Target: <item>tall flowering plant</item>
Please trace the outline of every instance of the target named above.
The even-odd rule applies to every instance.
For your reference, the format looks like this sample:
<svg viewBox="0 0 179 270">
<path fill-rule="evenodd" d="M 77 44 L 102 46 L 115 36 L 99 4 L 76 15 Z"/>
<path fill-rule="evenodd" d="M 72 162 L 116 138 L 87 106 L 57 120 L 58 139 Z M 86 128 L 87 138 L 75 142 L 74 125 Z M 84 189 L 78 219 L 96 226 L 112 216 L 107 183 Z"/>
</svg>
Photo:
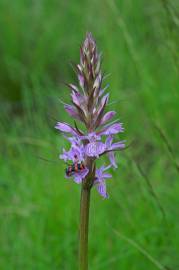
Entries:
<svg viewBox="0 0 179 270">
<path fill-rule="evenodd" d="M 125 146 L 124 141 L 114 142 L 115 135 L 124 131 L 123 125 L 116 120 L 111 121 L 117 112 L 113 111 L 106 111 L 106 107 L 109 101 L 109 93 L 106 93 L 107 86 L 103 88 L 103 81 L 104 77 L 101 71 L 101 54 L 98 53 L 95 40 L 93 38 L 91 33 L 87 33 L 86 37 L 83 44 L 80 49 L 80 63 L 75 66 L 78 79 L 79 85 L 69 84 L 68 86 L 71 92 L 71 104 L 64 105 L 64 108 L 69 115 L 74 119 L 74 126 L 63 122 L 57 122 L 55 128 L 64 134 L 65 138 L 70 142 L 70 149 L 67 150 L 63 149 L 63 153 L 60 154 L 60 159 L 62 159 L 66 162 L 72 162 L 66 170 L 66 178 L 72 178 L 77 184 L 81 183 L 80 223 L 80 235 L 79 258 L 80 270 L 87 270 L 88 266 L 87 254 L 88 242 L 88 224 L 89 216 L 90 194 L 91 190 L 94 186 L 103 198 L 108 198 L 108 194 L 106 188 L 106 180 L 112 177 L 112 175 L 108 173 L 109 167 L 118 168 L 115 159 L 115 151 L 123 149 Z M 96 160 L 102 157 L 103 155 L 107 155 L 109 160 L 109 164 L 105 166 L 104 165 L 99 168 L 96 167 Z M 84 127 L 83 131 L 79 128 L 76 121 L 83 123 Z"/>
</svg>

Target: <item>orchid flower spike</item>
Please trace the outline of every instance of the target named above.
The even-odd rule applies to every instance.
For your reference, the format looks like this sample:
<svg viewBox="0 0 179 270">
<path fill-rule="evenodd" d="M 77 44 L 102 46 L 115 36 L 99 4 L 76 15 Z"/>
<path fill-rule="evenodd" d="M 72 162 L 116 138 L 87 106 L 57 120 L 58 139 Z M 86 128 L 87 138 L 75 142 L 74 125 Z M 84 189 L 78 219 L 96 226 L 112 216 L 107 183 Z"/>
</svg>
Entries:
<svg viewBox="0 0 179 270">
<path fill-rule="evenodd" d="M 109 101 L 109 93 L 106 93 L 107 86 L 103 86 L 103 77 L 101 70 L 101 54 L 98 53 L 95 41 L 91 33 L 87 33 L 86 37 L 83 44 L 80 49 L 80 63 L 75 66 L 78 80 L 78 86 L 72 84 L 68 84 L 71 92 L 71 104 L 65 104 L 64 107 L 65 111 L 75 120 L 75 127 L 67 123 L 59 122 L 54 127 L 64 134 L 66 139 L 72 144 L 67 152 L 64 148 L 62 154 L 58 157 L 66 162 L 70 160 L 71 164 L 66 171 L 66 177 L 71 178 L 77 183 L 82 183 L 85 187 L 90 187 L 96 186 L 99 194 L 106 198 L 108 197 L 105 180 L 111 177 L 111 175 L 105 172 L 109 167 L 118 168 L 115 159 L 115 151 L 121 150 L 126 146 L 124 141 L 113 142 L 115 135 L 124 131 L 123 124 L 115 121 L 111 123 L 110 122 L 117 113 L 114 111 L 106 111 L 106 107 Z M 96 168 L 95 161 L 105 154 L 107 154 L 109 161 L 109 166 L 103 166 L 100 168 Z M 80 130 L 77 125 L 76 120 L 84 124 L 84 130 Z"/>
</svg>

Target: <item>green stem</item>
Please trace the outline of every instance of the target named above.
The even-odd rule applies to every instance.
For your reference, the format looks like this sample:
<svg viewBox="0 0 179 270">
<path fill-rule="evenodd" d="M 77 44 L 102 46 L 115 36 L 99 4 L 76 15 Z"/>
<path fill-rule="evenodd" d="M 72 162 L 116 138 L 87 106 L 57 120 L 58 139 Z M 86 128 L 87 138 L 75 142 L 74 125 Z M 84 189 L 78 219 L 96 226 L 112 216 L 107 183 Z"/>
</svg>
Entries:
<svg viewBox="0 0 179 270">
<path fill-rule="evenodd" d="M 82 185 L 81 193 L 80 210 L 80 227 L 79 246 L 79 270 L 88 270 L 88 232 L 89 216 L 90 198 L 90 188 L 88 187 L 84 187 L 84 185 Z"/>
</svg>

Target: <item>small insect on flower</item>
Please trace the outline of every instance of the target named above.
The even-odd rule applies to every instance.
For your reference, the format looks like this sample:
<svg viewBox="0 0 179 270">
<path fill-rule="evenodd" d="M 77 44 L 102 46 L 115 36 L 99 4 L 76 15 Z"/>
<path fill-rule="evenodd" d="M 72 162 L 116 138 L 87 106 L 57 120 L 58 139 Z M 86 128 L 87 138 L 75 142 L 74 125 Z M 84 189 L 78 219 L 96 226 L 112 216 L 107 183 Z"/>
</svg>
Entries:
<svg viewBox="0 0 179 270">
<path fill-rule="evenodd" d="M 65 171 L 66 172 L 66 176 L 70 177 L 71 176 L 75 173 L 81 172 L 81 171 L 85 169 L 85 166 L 83 162 L 77 162 L 79 163 L 74 163 L 68 166 Z"/>
</svg>

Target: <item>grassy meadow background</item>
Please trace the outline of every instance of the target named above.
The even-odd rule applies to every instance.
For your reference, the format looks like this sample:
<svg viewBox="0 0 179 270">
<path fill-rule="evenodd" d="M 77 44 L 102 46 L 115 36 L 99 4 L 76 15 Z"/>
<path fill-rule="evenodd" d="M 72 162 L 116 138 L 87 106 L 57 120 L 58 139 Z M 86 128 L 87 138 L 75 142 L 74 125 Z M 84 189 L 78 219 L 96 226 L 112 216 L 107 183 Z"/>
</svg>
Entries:
<svg viewBox="0 0 179 270">
<path fill-rule="evenodd" d="M 64 86 L 64 82 L 76 82 L 76 78 L 70 62 L 79 63 L 79 47 L 87 31 L 92 32 L 103 55 L 103 70 L 110 76 L 105 79 L 110 86 L 110 109 L 116 110 L 126 130 L 122 137 L 131 146 L 117 155 L 119 168 L 113 172 L 113 179 L 108 182 L 109 200 L 103 200 L 93 189 L 90 213 L 89 255 L 91 270 L 109 269 L 114 270 L 175 270 L 179 269 L 179 96 L 179 81 L 178 77 L 179 65 L 178 56 L 179 42 L 179 4 L 177 0 L 129 0 L 125 1 L 109 0 L 90 1 L 40 0 L 35 1 L 21 0 L 12 1 L 0 0 L 0 174 L 0 270 L 36 270 L 77 269 L 78 235 L 80 186 L 64 179 L 65 164 L 57 158 L 63 146 L 69 147 L 65 140 L 54 128 L 56 120 L 73 122 L 64 111 L 60 101 L 69 102 L 69 90 Z"/>
</svg>

